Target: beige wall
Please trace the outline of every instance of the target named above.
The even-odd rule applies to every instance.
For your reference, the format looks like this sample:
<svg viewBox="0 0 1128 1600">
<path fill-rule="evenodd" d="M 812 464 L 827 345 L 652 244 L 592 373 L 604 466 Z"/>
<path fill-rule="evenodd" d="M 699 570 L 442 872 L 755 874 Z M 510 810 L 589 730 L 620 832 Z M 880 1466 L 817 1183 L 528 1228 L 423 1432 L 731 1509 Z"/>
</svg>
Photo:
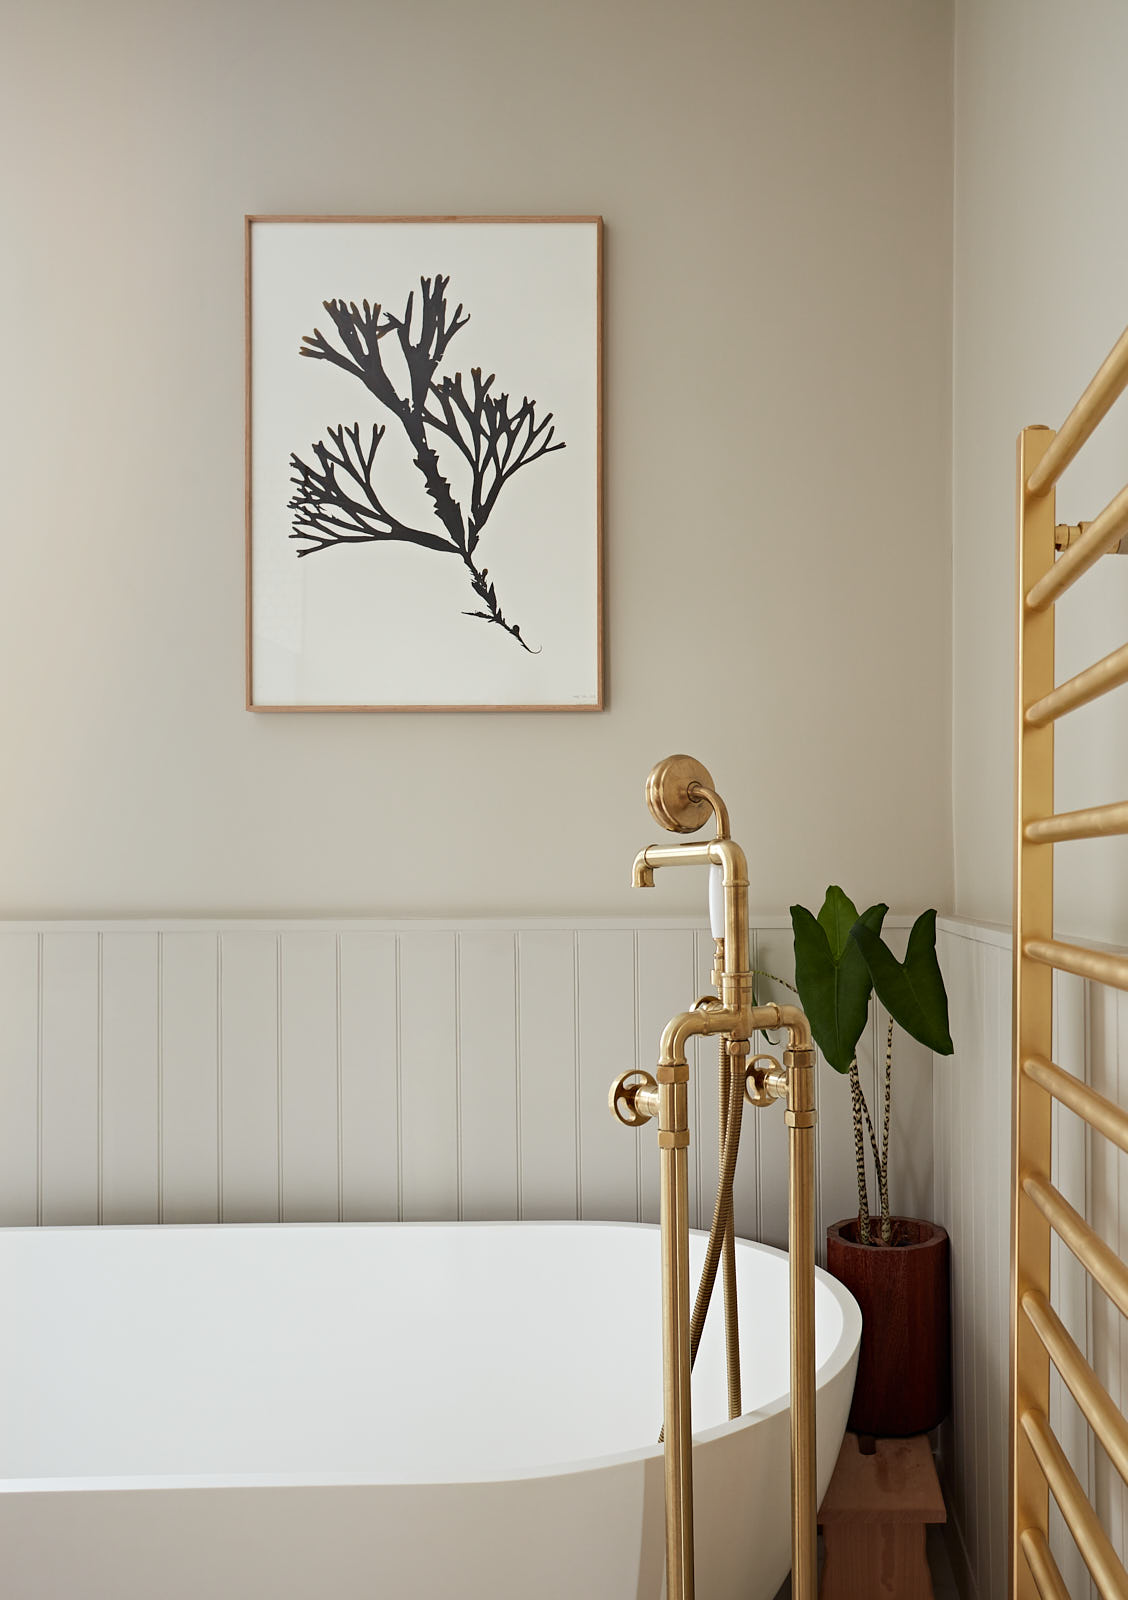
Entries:
<svg viewBox="0 0 1128 1600">
<path fill-rule="evenodd" d="M 686 748 L 710 763 L 752 852 L 757 906 L 815 898 L 830 878 L 906 909 L 951 903 L 949 698 L 950 560 L 951 7 L 942 0 L 709 0 L 694 7 L 650 0 L 531 5 L 509 0 L 139 2 L 8 4 L 0 69 L 4 492 L 0 906 L 5 914 L 617 912 L 630 905 L 629 859 L 655 832 L 640 803 L 643 778 L 657 756 Z M 604 715 L 250 716 L 242 708 L 242 214 L 304 212 L 601 212 L 606 220 L 606 591 L 610 708 Z M 700 885 L 667 880 L 653 910 L 696 908 Z"/>
<path fill-rule="evenodd" d="M 954 433 L 954 800 L 957 909 L 965 915 L 1010 922 L 1012 772 L 1014 439 L 1020 428 L 1035 422 L 1057 427 L 1128 320 L 1128 213 L 1124 204 L 1128 135 L 1123 116 L 1123 73 L 1128 54 L 1128 10 L 1120 0 L 1077 0 L 1067 7 L 1044 0 L 963 0 L 957 7 Z M 1128 840 L 1068 845 L 1058 852 L 1057 921 L 1063 931 L 1128 942 Z M 1123 699 L 1117 697 L 1068 718 L 1058 729 L 1058 810 L 1118 800 L 1128 793 Z M 1128 639 L 1128 560 L 1109 558 L 1058 607 L 1058 677 L 1070 675 Z M 1122 401 L 1082 460 L 1066 475 L 1058 492 L 1058 520 L 1090 519 L 1126 481 L 1128 415 Z"/>
</svg>

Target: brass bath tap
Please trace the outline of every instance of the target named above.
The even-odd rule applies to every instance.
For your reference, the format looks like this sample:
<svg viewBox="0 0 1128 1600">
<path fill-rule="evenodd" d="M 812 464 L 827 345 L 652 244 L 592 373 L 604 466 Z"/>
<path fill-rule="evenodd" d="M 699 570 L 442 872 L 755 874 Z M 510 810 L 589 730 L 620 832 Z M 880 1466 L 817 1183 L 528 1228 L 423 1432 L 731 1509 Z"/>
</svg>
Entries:
<svg viewBox="0 0 1128 1600">
<path fill-rule="evenodd" d="M 789 1132 L 789 1220 L 791 1263 L 792 1574 L 794 1600 L 814 1600 L 816 1581 L 814 1390 L 814 1051 L 806 1016 L 793 1005 L 756 1005 L 750 959 L 747 861 L 743 850 L 730 838 L 728 813 L 707 770 L 691 757 L 677 754 L 657 764 L 647 779 L 646 796 L 651 815 L 668 831 L 689 834 L 715 818 L 716 836 L 709 841 L 645 848 L 634 858 L 633 886 L 652 889 L 656 869 L 700 864 L 721 871 L 724 936 L 717 943 L 713 977 L 719 992 L 671 1018 L 663 1030 L 655 1075 L 635 1070 L 619 1075 L 609 1093 L 612 1112 L 631 1127 L 658 1117 L 663 1289 L 663 1361 L 667 1600 L 694 1600 L 690 1371 L 719 1256 L 724 1255 L 730 1415 L 740 1415 L 734 1238 L 731 1195 L 744 1095 L 757 1107 L 783 1098 Z M 690 1314 L 688 1244 L 689 1040 L 704 1035 L 720 1039 L 721 1113 L 721 1183 L 697 1306 Z M 746 1065 L 757 1030 L 786 1027 L 789 1041 L 781 1066 Z"/>
</svg>

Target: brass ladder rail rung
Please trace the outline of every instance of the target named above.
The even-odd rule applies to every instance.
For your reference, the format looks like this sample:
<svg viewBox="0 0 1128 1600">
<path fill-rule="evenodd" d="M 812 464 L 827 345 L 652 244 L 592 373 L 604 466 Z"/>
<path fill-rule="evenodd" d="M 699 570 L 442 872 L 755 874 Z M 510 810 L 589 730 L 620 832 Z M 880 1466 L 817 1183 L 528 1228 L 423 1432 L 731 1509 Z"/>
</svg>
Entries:
<svg viewBox="0 0 1128 1600">
<path fill-rule="evenodd" d="M 1039 1529 L 1025 1528 L 1020 1536 L 1020 1543 L 1041 1600 L 1072 1600 L 1044 1536 Z"/>
<path fill-rule="evenodd" d="M 1051 843 L 1117 835 L 1128 833 L 1128 802 L 1119 802 L 1097 807 L 1086 808 L 1033 820 L 1027 823 L 1024 829 L 1024 837 L 1030 843 Z"/>
<path fill-rule="evenodd" d="M 1025 609 L 1034 612 L 1043 611 L 1075 582 L 1108 551 L 1118 544 L 1128 528 L 1128 485 L 1097 516 L 1083 535 L 1065 551 L 1051 568 L 1031 587 L 1025 598 Z"/>
<path fill-rule="evenodd" d="M 1040 1174 L 1029 1174 L 1023 1181 L 1023 1190 L 1083 1266 L 1124 1315 L 1128 1317 L 1128 1267 L 1064 1198 L 1058 1189 Z"/>
<path fill-rule="evenodd" d="M 1022 1298 L 1022 1308 L 1051 1359 L 1122 1479 L 1128 1484 L 1128 1424 L 1043 1294 L 1029 1290 Z"/>
<path fill-rule="evenodd" d="M 1041 1056 L 1031 1056 L 1022 1063 L 1025 1075 L 1078 1115 L 1100 1134 L 1128 1153 L 1128 1112 L 1052 1062 Z"/>
<path fill-rule="evenodd" d="M 1028 477 L 1027 488 L 1031 495 L 1039 495 L 1054 484 L 1107 413 L 1128 384 L 1128 328 L 1122 334 L 1071 411 L 1041 460 Z"/>
<path fill-rule="evenodd" d="M 1025 956 L 1055 969 L 1128 991 L 1128 958 L 1096 951 L 1053 940 L 1027 940 L 1022 948 Z"/>
<path fill-rule="evenodd" d="M 1031 704 L 1025 712 L 1023 720 L 1027 727 L 1040 727 L 1128 682 L 1128 643 L 1055 688 L 1048 694 Z"/>
<path fill-rule="evenodd" d="M 1022 1413 L 1021 1423 L 1035 1456 L 1089 1571 L 1104 1600 L 1128 1600 L 1128 1576 L 1046 1418 L 1040 1410 L 1029 1408 Z"/>
</svg>

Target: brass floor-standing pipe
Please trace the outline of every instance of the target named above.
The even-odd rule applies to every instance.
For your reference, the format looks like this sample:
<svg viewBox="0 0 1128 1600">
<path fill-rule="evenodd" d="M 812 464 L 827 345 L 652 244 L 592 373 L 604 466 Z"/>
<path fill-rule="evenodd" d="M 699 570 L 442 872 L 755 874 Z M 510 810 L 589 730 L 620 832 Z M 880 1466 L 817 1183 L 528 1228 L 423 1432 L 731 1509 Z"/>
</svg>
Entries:
<svg viewBox="0 0 1128 1600">
<path fill-rule="evenodd" d="M 656 868 L 674 865 L 707 865 L 721 868 L 724 904 L 724 936 L 718 1000 L 672 1017 L 663 1032 L 656 1074 L 627 1070 L 611 1085 L 610 1109 L 630 1127 L 658 1116 L 660 1157 L 667 1600 L 694 1600 L 690 1307 L 688 1261 L 688 1041 L 694 1037 L 718 1035 L 728 1047 L 730 1070 L 748 1083 L 748 1098 L 759 1107 L 784 1098 L 789 1137 L 792 1586 L 793 1600 L 816 1600 L 816 1522 L 814 1290 L 814 1052 L 807 1018 L 795 1006 L 755 1005 L 749 954 L 747 863 L 743 851 L 728 838 L 728 816 L 705 768 L 688 757 L 676 756 L 656 765 L 647 781 L 647 800 L 654 818 L 673 832 L 693 832 L 714 815 L 718 834 L 710 843 L 645 849 L 636 858 L 632 875 L 635 887 L 652 887 Z M 789 1035 L 783 1066 L 743 1068 L 755 1032 L 784 1027 Z M 737 1129 L 728 1127 L 724 1142 L 729 1145 Z"/>
<path fill-rule="evenodd" d="M 814 1198 L 814 1145 L 815 1141 L 814 1052 L 808 1037 L 806 1048 L 795 1048 L 793 1032 L 791 1046 L 784 1054 L 789 1158 L 790 1352 L 792 1495 L 792 1584 L 795 1597 L 815 1596 L 817 1584 L 817 1502 L 814 1364 L 814 1279 L 815 1257 Z"/>
<path fill-rule="evenodd" d="M 682 1143 L 665 1143 L 660 1129 L 660 1210 L 662 1219 L 664 1428 L 667 1582 L 667 1600 L 694 1600 L 693 1576 L 694 1567 L 692 1476 L 692 1428 L 690 1394 L 690 1302 L 688 1212 L 688 1131 Z"/>
</svg>

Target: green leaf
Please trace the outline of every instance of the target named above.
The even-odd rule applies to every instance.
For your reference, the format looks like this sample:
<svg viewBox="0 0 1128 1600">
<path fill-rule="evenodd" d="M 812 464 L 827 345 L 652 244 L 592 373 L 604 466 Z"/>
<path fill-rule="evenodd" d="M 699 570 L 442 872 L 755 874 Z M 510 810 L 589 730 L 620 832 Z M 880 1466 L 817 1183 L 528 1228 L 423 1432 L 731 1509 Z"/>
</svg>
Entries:
<svg viewBox="0 0 1128 1600">
<path fill-rule="evenodd" d="M 818 920 L 803 906 L 790 907 L 794 938 L 796 986 L 816 1042 L 830 1065 L 843 1074 L 848 1071 L 867 1020 L 872 981 L 859 948 L 849 939 L 849 928 L 860 924 L 877 933 L 888 908 L 882 904 L 872 906 L 859 918 L 853 905 L 840 889 L 831 887 Z M 854 919 L 842 936 L 843 918 L 852 912 Z"/>
<path fill-rule="evenodd" d="M 826 933 L 833 959 L 839 963 L 845 951 L 851 928 L 858 919 L 859 914 L 854 904 L 839 886 L 831 885 L 828 890 L 817 920 Z"/>
<path fill-rule="evenodd" d="M 954 1047 L 949 1031 L 948 1004 L 943 978 L 936 955 L 936 910 L 927 910 L 917 919 L 910 933 L 904 963 L 899 963 L 877 932 L 858 924 L 850 935 L 863 957 L 879 999 L 892 1018 L 914 1038 L 937 1054 L 952 1055 Z"/>
</svg>

